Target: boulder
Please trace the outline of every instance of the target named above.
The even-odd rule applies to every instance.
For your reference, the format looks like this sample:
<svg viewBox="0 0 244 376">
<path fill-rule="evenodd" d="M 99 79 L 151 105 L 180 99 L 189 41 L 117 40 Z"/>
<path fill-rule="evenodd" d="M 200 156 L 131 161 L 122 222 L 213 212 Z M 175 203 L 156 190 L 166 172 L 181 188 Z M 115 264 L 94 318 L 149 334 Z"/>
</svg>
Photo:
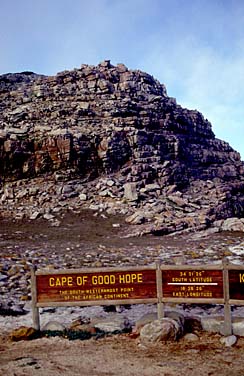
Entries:
<svg viewBox="0 0 244 376">
<path fill-rule="evenodd" d="M 146 325 L 156 320 L 157 320 L 157 313 L 148 313 L 144 315 L 138 320 L 136 322 L 134 330 L 135 332 L 140 333 L 141 329 Z"/>
<path fill-rule="evenodd" d="M 223 317 L 218 316 L 214 317 L 210 316 L 203 316 L 205 317 L 201 317 L 201 321 L 202 329 L 205 331 L 215 333 L 220 333 L 223 326 L 224 321 Z"/>
<path fill-rule="evenodd" d="M 13 341 L 29 340 L 33 339 L 37 337 L 38 331 L 35 329 L 31 327 L 22 326 L 12 331 L 12 333 L 10 335 L 10 339 Z"/>
<path fill-rule="evenodd" d="M 87 332 L 93 335 L 94 334 L 96 334 L 96 328 L 91 324 L 90 319 L 79 317 L 81 318 L 79 318 L 75 320 L 70 324 L 69 328 L 71 331 L 80 332 Z"/>
<path fill-rule="evenodd" d="M 196 331 L 197 332 L 202 330 L 201 319 L 201 318 L 193 316 L 186 316 L 185 318 L 185 322 L 184 329 L 186 333 L 191 333 Z"/>
<path fill-rule="evenodd" d="M 229 218 L 225 220 L 224 220 L 221 226 L 221 230 L 223 231 L 240 232 L 244 232 L 244 219 L 236 218 Z"/>
<path fill-rule="evenodd" d="M 199 338 L 196 334 L 192 333 L 187 333 L 183 338 L 185 342 L 198 342 L 199 340 Z"/>
<path fill-rule="evenodd" d="M 80 195 L 79 193 L 79 199 L 82 201 L 86 201 L 87 199 L 87 195 L 85 193 L 81 193 Z"/>
<path fill-rule="evenodd" d="M 138 199 L 137 184 L 135 183 L 126 183 L 124 186 L 124 198 L 129 201 L 137 201 Z"/>
<path fill-rule="evenodd" d="M 65 326 L 62 324 L 56 321 L 51 321 L 47 322 L 43 327 L 42 330 L 45 331 L 63 331 L 65 330 Z"/>
<path fill-rule="evenodd" d="M 244 337 L 244 319 L 242 318 L 235 318 L 232 320 L 232 324 L 233 334 L 237 336 L 241 336 Z"/>
<path fill-rule="evenodd" d="M 138 320 L 136 322 L 135 326 L 134 331 L 140 333 L 141 329 L 146 325 L 158 319 L 158 317 L 157 313 L 155 313 L 151 312 L 153 313 L 148 313 L 144 315 Z M 176 311 L 165 311 L 164 313 L 164 317 L 166 318 L 170 318 L 174 320 L 178 323 L 179 327 L 179 331 L 180 329 L 183 334 L 183 332 L 185 324 L 185 319 L 184 315 Z"/>
<path fill-rule="evenodd" d="M 145 217 L 143 213 L 141 212 L 136 212 L 131 215 L 127 217 L 126 216 L 125 222 L 127 223 L 136 225 L 141 224 L 145 221 Z"/>
<path fill-rule="evenodd" d="M 237 340 L 237 337 L 234 335 L 230 335 L 232 336 L 223 337 L 220 339 L 220 343 L 222 344 L 226 347 L 231 347 L 236 344 Z"/>
<path fill-rule="evenodd" d="M 110 314 L 108 317 L 104 318 L 96 318 L 92 319 L 90 324 L 99 330 L 110 333 L 131 330 L 132 326 L 132 325 L 126 317 L 121 317 L 115 314 Z"/>
<path fill-rule="evenodd" d="M 216 333 L 223 333 L 224 323 L 224 318 L 221 316 L 206 316 L 201 318 L 201 321 L 202 329 L 209 332 Z M 232 317 L 232 329 L 233 335 L 240 336 L 244 336 L 244 319 L 240 317 Z"/>
<path fill-rule="evenodd" d="M 174 341 L 183 333 L 183 329 L 181 325 L 175 320 L 170 318 L 163 318 L 159 320 L 156 320 L 148 324 L 147 324 L 141 329 L 140 334 L 140 340 L 143 345 L 148 345 L 157 343 L 163 341 Z"/>
<path fill-rule="evenodd" d="M 36 211 L 34 212 L 30 215 L 30 219 L 33 220 L 34 220 L 41 216 L 41 212 L 40 211 Z"/>
<path fill-rule="evenodd" d="M 90 333 L 92 335 L 96 334 L 96 329 L 93 325 L 89 324 L 82 324 L 78 325 L 71 325 L 69 329 L 72 331 L 79 332 L 83 332 Z"/>
</svg>

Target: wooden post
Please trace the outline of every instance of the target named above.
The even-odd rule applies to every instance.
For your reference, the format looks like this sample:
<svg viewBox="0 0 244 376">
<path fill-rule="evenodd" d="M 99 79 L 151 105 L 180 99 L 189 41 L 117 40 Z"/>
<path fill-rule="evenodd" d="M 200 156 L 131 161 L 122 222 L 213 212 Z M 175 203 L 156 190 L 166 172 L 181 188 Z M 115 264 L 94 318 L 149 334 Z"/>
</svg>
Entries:
<svg viewBox="0 0 244 376">
<path fill-rule="evenodd" d="M 224 299 L 224 324 L 223 333 L 226 337 L 232 334 L 232 325 L 231 312 L 231 308 L 229 302 L 230 297 L 229 294 L 229 278 L 228 261 L 225 257 L 222 262 L 223 266 L 223 279 Z"/>
<path fill-rule="evenodd" d="M 164 317 L 164 305 L 162 301 L 163 293 L 162 274 L 161 267 L 159 262 L 157 262 L 156 265 L 156 273 L 157 291 L 157 299 L 158 297 L 157 310 L 158 318 L 159 320 Z"/>
<path fill-rule="evenodd" d="M 36 307 L 37 299 L 37 293 L 36 282 L 35 267 L 33 266 L 31 266 L 31 286 L 32 304 L 32 310 L 33 326 L 36 330 L 40 330 L 40 321 L 39 310 L 37 306 Z"/>
</svg>

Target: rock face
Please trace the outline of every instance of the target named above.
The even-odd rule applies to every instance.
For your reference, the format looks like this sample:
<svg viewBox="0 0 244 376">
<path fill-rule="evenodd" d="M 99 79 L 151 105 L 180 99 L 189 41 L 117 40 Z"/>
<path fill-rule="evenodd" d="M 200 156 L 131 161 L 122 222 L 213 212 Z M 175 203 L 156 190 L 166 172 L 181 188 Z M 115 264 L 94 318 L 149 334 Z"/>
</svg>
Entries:
<svg viewBox="0 0 244 376">
<path fill-rule="evenodd" d="M 135 224 L 139 224 L 142 232 L 151 232 L 163 234 L 190 228 L 204 228 L 215 220 L 243 216 L 244 208 L 244 166 L 240 159 L 240 155 L 225 142 L 215 138 L 211 125 L 199 112 L 185 109 L 176 103 L 175 99 L 168 97 L 164 86 L 147 73 L 135 70 L 129 70 L 122 64 L 113 67 L 108 60 L 96 66 L 83 65 L 78 69 L 61 72 L 51 77 L 43 76 L 28 72 L 0 75 L 0 172 L 2 188 L 0 192 L 0 199 L 4 209 L 12 211 L 23 204 L 22 214 L 39 217 L 32 204 L 37 196 L 39 200 L 38 207 L 42 207 L 42 201 L 50 201 L 53 194 L 58 199 L 54 202 L 78 197 L 76 205 L 87 206 L 87 200 L 95 205 L 106 205 L 101 208 L 133 215 L 138 210 Z M 41 214 L 50 215 L 45 206 Z M 24 208 L 28 204 L 31 208 L 27 214 Z M 43 181 L 50 184 L 43 187 Z M 49 193 L 49 198 L 42 195 Z"/>
</svg>

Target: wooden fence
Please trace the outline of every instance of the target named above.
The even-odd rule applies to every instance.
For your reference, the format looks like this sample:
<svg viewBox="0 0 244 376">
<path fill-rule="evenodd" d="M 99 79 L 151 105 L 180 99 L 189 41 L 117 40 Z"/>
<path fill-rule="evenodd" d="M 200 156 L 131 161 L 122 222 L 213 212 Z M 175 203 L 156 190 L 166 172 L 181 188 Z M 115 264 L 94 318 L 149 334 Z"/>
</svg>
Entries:
<svg viewBox="0 0 244 376">
<path fill-rule="evenodd" d="M 232 333 L 231 310 L 231 305 L 244 305 L 244 266 L 231 264 L 224 260 L 221 264 L 211 265 L 164 265 L 158 264 L 141 267 L 97 268 L 86 269 L 42 270 L 36 271 L 33 267 L 31 272 L 32 298 L 33 324 L 36 329 L 40 329 L 39 307 L 77 306 L 112 305 L 135 304 L 146 304 L 150 303 L 157 304 L 158 318 L 162 318 L 164 314 L 164 303 L 211 304 L 224 304 L 224 334 L 228 335 Z"/>
</svg>

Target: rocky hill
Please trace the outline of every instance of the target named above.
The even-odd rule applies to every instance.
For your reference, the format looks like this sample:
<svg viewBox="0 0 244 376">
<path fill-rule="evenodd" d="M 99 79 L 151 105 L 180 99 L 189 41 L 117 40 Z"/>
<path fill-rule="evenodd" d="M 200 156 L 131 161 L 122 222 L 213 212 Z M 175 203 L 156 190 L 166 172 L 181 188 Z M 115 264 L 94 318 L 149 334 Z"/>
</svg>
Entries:
<svg viewBox="0 0 244 376">
<path fill-rule="evenodd" d="M 61 72 L 54 76 L 49 77 L 28 72 L 0 75 L 0 199 L 2 216 L 34 219 L 40 217 L 50 220 L 53 225 L 58 225 L 57 215 L 67 209 L 76 211 L 87 207 L 103 214 L 124 214 L 127 222 L 134 224 L 133 233 L 167 234 L 176 231 L 185 231 L 206 228 L 217 221 L 231 217 L 244 217 L 244 166 L 239 154 L 227 143 L 215 138 L 211 124 L 199 112 L 186 109 L 177 104 L 175 99 L 167 96 L 166 88 L 149 74 L 136 70 L 129 70 L 122 64 L 113 67 L 108 60 L 96 66 L 83 65 L 78 69 Z"/>
</svg>

